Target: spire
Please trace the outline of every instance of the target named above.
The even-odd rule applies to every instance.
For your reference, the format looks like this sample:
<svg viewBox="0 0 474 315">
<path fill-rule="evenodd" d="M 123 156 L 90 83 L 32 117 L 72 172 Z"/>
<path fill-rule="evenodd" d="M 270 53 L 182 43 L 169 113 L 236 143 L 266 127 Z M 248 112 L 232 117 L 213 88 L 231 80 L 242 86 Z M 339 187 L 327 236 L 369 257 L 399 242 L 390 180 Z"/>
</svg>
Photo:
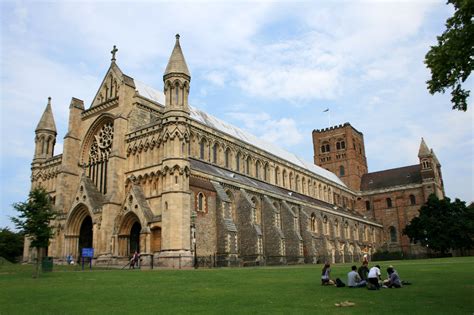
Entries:
<svg viewBox="0 0 474 315">
<path fill-rule="evenodd" d="M 48 103 L 40 120 L 37 126 L 35 131 L 46 130 L 52 131 L 56 134 L 56 127 L 53 115 L 51 105 L 51 97 L 48 97 Z"/>
<path fill-rule="evenodd" d="M 420 158 L 430 156 L 431 153 L 423 138 L 421 140 L 418 156 Z"/>
<path fill-rule="evenodd" d="M 433 160 L 437 166 L 441 166 L 439 161 L 436 155 L 433 150 L 432 148 L 430 152 L 433 157 Z"/>
<path fill-rule="evenodd" d="M 183 53 L 181 49 L 179 40 L 180 36 L 178 33 L 176 36 L 176 42 L 173 50 L 168 62 L 164 75 L 165 76 L 172 73 L 179 73 L 184 74 L 190 77 L 190 73 L 187 66 Z"/>
</svg>

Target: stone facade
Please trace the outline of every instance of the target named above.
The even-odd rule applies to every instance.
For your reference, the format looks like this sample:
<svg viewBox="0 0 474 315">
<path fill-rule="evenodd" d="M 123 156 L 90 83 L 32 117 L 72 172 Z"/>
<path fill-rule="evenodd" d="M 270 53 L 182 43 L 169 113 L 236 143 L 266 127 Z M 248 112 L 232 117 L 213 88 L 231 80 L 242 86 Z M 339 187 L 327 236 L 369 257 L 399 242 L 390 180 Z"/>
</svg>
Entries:
<svg viewBox="0 0 474 315">
<path fill-rule="evenodd" d="M 50 194 L 55 207 L 60 214 L 53 223 L 55 234 L 48 249 L 48 254 L 61 262 L 69 253 L 78 259 L 82 248 L 93 247 L 96 264 L 125 264 L 136 249 L 142 254 L 143 264 L 178 268 L 193 266 L 195 257 L 211 257 L 216 265 L 226 266 L 358 261 L 363 253 L 370 254 L 386 241 L 385 224 L 395 224 L 393 220 L 374 209 L 369 215 L 357 207 L 371 193 L 363 194 L 351 184 L 360 178 L 366 158 L 358 160 L 359 172 L 354 174 L 349 164 L 346 184 L 332 173 L 311 163 L 304 162 L 293 154 L 275 147 L 188 104 L 191 78 L 177 36 L 176 42 L 163 77 L 164 87 L 161 93 L 123 73 L 117 65 L 114 50 L 111 64 L 91 105 L 86 109 L 81 99 L 71 98 L 69 122 L 62 155 L 54 155 L 54 145 L 57 135 L 50 100 L 36 130 L 36 148 L 32 166 L 32 187 L 44 186 Z M 32 251 L 26 243 L 24 255 L 25 260 L 31 259 Z M 354 137 L 363 146 L 362 134 L 354 132 Z"/>
<path fill-rule="evenodd" d="M 444 188 L 440 164 L 433 150 L 430 150 L 422 138 L 418 155 L 419 164 L 376 172 L 368 173 L 363 134 L 346 122 L 344 125 L 313 131 L 313 141 L 315 163 L 339 175 L 342 180 L 357 193 L 355 208 L 361 214 L 383 225 L 383 248 L 390 251 L 401 251 L 405 254 L 412 255 L 422 254 L 426 251 L 419 246 L 410 243 L 409 238 L 402 233 L 405 227 L 419 212 L 420 207 L 427 201 L 429 195 L 433 193 L 439 198 L 444 198 Z"/>
</svg>

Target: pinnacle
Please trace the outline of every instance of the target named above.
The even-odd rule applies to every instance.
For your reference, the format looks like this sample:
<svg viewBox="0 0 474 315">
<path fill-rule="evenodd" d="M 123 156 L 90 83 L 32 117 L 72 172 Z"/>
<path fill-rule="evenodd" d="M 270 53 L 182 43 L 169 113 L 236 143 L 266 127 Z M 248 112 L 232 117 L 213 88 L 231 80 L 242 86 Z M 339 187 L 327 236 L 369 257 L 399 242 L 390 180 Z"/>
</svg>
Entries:
<svg viewBox="0 0 474 315">
<path fill-rule="evenodd" d="M 421 140 L 418 156 L 419 158 L 429 156 L 431 153 L 423 138 Z"/>
<path fill-rule="evenodd" d="M 176 73 L 184 74 L 190 77 L 190 73 L 187 66 L 182 50 L 180 46 L 180 41 L 179 43 L 180 35 L 176 33 L 176 40 L 174 48 L 168 62 L 164 75 L 165 76 L 169 74 Z"/>
<path fill-rule="evenodd" d="M 47 105 L 39 122 L 36 128 L 36 131 L 43 130 L 47 130 L 52 131 L 56 133 L 56 127 L 53 114 L 52 112 L 51 101 L 51 97 L 48 97 L 48 101 Z"/>
</svg>

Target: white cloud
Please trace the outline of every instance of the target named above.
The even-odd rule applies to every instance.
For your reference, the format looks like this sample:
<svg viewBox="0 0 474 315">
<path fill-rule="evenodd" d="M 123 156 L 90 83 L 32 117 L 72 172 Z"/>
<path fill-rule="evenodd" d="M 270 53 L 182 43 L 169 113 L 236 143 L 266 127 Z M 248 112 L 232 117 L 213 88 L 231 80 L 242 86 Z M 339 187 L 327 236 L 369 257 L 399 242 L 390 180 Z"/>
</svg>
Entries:
<svg viewBox="0 0 474 315">
<path fill-rule="evenodd" d="M 304 137 L 298 129 L 297 124 L 293 119 L 289 118 L 272 119 L 268 113 L 262 112 L 258 113 L 238 112 L 232 112 L 227 114 L 227 116 L 243 124 L 242 128 L 251 133 L 266 141 L 268 141 L 278 146 L 287 147 L 287 148 L 300 143 Z"/>
</svg>

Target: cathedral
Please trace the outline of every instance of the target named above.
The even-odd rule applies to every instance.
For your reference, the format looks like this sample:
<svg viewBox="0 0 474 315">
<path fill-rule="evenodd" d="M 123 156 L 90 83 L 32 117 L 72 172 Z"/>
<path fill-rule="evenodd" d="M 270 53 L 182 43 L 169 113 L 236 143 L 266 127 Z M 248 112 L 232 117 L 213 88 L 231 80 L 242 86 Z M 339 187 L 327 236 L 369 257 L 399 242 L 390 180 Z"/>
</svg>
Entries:
<svg viewBox="0 0 474 315">
<path fill-rule="evenodd" d="M 32 188 L 42 186 L 48 191 L 58 215 L 52 224 L 55 233 L 47 253 L 60 263 L 69 254 L 80 258 L 82 248 L 94 248 L 94 264 L 123 265 L 136 250 L 141 253 L 142 265 L 178 268 L 209 264 L 217 266 L 237 266 L 359 261 L 362 255 L 370 255 L 382 248 L 409 254 L 424 250 L 411 243 L 402 233 L 403 228 L 415 215 L 430 193 L 444 196 L 440 165 L 434 153 L 422 139 L 419 152 L 419 164 L 369 174 L 365 155 L 363 134 L 349 124 L 313 131 L 314 162 L 307 162 L 297 156 L 187 104 L 192 80 L 177 35 L 176 41 L 163 76 L 163 91 L 159 91 L 123 73 L 116 62 L 116 47 L 112 51 L 111 63 L 91 104 L 87 109 L 82 100 L 73 97 L 70 102 L 68 130 L 64 137 L 63 154 L 53 155 L 57 134 L 50 98 L 35 131 L 35 152 L 31 167 Z M 36 255 L 25 240 L 24 261 L 30 260 Z"/>
</svg>

